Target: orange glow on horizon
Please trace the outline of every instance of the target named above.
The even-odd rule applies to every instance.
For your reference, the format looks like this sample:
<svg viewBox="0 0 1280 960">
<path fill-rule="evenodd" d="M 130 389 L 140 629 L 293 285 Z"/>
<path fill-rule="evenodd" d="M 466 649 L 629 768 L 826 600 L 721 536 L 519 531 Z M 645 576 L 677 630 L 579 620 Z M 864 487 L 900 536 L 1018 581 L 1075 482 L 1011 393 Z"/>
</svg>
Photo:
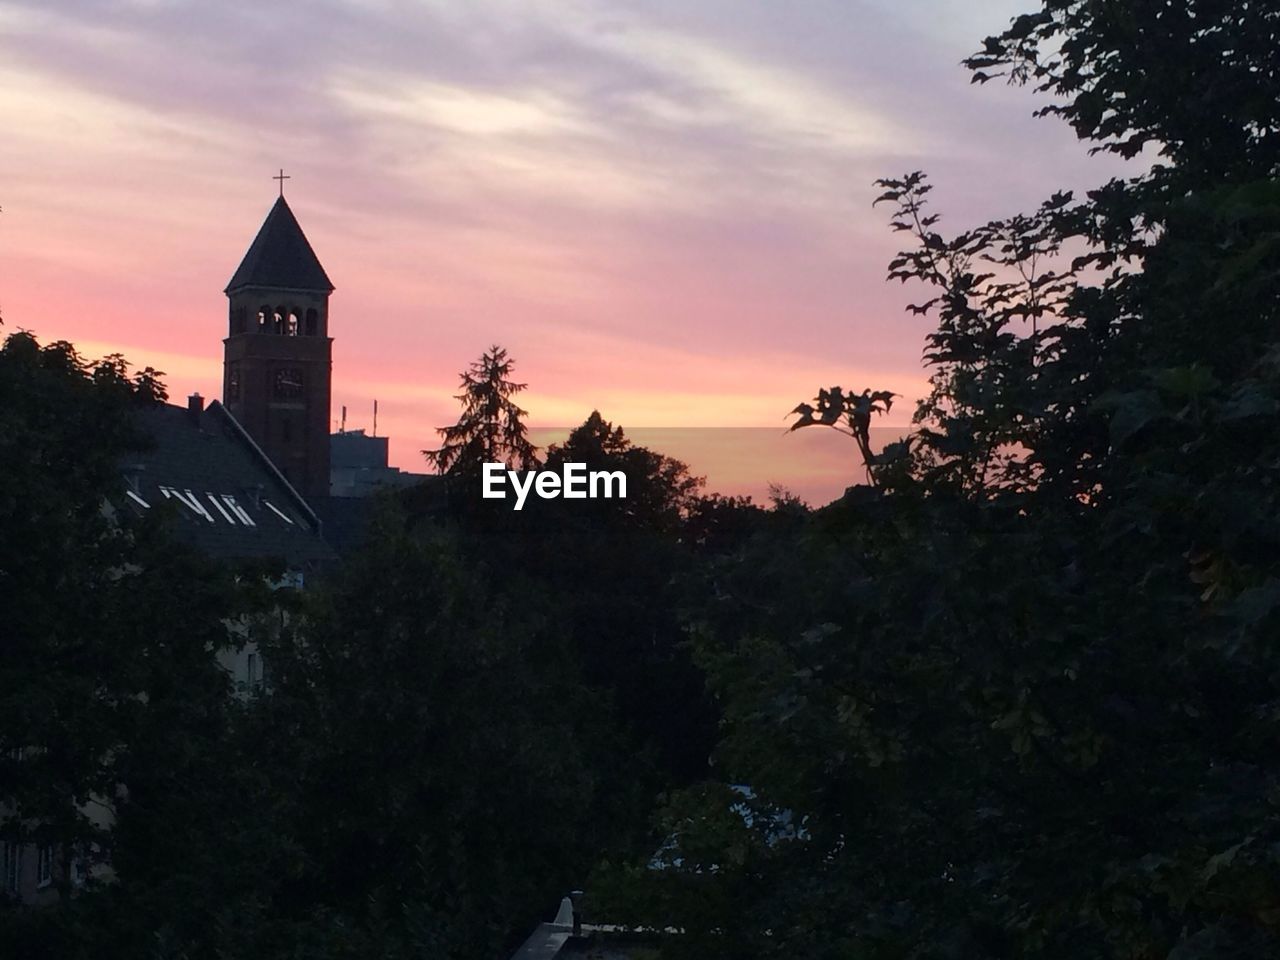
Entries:
<svg viewBox="0 0 1280 960">
<path fill-rule="evenodd" d="M 284 166 L 288 200 L 332 280 L 333 423 L 345 403 L 350 427 L 367 426 L 375 397 L 395 465 L 416 471 L 437 427 L 454 421 L 457 372 L 495 342 L 515 357 L 532 425 L 576 425 L 594 409 L 623 427 L 783 426 L 783 413 L 824 385 L 902 393 L 902 424 L 926 386 L 919 353 L 930 322 L 902 312 L 919 291 L 884 283 L 884 267 L 900 246 L 871 202 L 875 177 L 934 168 L 939 204 L 953 225 L 1035 204 L 1053 188 L 1103 181 L 1111 172 L 1076 148 L 1069 130 L 1029 119 L 1029 102 L 1017 92 L 971 87 L 955 63 L 1017 7 L 958 18 L 941 3 L 914 12 L 877 0 L 851 9 L 763 10 L 722 1 L 642 10 L 614 2 L 419 4 L 389 16 L 375 4 L 340 0 L 343 36 L 300 7 L 260 10 L 231 0 L 173 14 L 162 4 L 128 4 L 108 26 L 66 9 L 0 2 L 0 116 L 7 132 L 0 168 L 0 304 L 7 330 L 29 328 L 43 341 L 70 339 L 89 357 L 120 351 L 135 365 L 164 369 L 172 395 L 219 396 L 227 309 L 222 290 L 276 196 L 275 171 Z"/>
</svg>

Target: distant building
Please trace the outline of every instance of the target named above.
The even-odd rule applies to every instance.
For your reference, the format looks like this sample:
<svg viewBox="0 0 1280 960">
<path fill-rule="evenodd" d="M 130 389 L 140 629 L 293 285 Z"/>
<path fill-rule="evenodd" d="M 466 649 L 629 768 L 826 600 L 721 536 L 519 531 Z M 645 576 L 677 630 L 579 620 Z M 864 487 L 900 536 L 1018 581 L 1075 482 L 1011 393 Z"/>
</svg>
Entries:
<svg viewBox="0 0 1280 960">
<path fill-rule="evenodd" d="M 156 442 L 153 449 L 131 459 L 122 467 L 127 485 L 125 507 L 139 513 L 166 505 L 177 514 L 175 534 L 215 560 L 271 559 L 280 561 L 285 571 L 281 585 L 302 588 L 309 576 L 337 560 L 337 554 L 323 536 L 321 522 L 314 511 L 225 407 L 214 400 L 206 409 L 199 395 L 193 395 L 185 408 L 164 403 L 139 412 L 138 423 Z M 224 652 L 219 658 L 238 690 L 249 693 L 264 682 L 264 663 L 255 643 L 249 642 L 236 652 Z"/>
<path fill-rule="evenodd" d="M 337 556 L 323 538 L 320 521 L 309 504 L 226 407 L 214 400 L 206 408 L 201 397 L 193 395 L 185 407 L 162 403 L 139 411 L 136 422 L 154 441 L 153 449 L 131 456 L 121 467 L 127 486 L 125 506 L 140 512 L 168 503 L 177 508 L 177 535 L 217 560 L 279 558 L 298 582 Z"/>
<path fill-rule="evenodd" d="M 330 435 L 330 496 L 346 498 L 367 496 L 381 490 L 402 488 L 425 480 L 427 475 L 410 473 L 389 465 L 389 438 L 366 435 L 363 429 L 335 433 Z"/>
<path fill-rule="evenodd" d="M 280 586 L 302 587 L 308 576 L 334 562 L 338 556 L 321 535 L 321 524 L 314 511 L 225 407 L 214 400 L 207 408 L 197 394 L 184 406 L 159 404 L 138 410 L 135 423 L 153 442 L 150 448 L 129 456 L 120 466 L 125 483 L 124 494 L 107 510 L 140 514 L 163 510 L 173 514 L 175 535 L 216 560 L 278 559 L 285 568 Z M 30 905 L 46 905 L 57 900 L 54 878 L 60 873 L 62 853 L 58 847 L 0 842 L 0 894 Z M 264 665 L 256 644 L 249 640 L 238 650 L 221 651 L 219 659 L 240 695 L 249 695 L 264 683 Z M 82 807 L 86 815 L 105 826 L 114 820 L 111 802 L 89 797 Z M 111 868 L 100 866 L 94 869 L 97 879 L 108 879 Z M 71 863 L 73 884 L 82 879 L 79 862 Z M 242 627 L 228 624 L 232 632 Z"/>
<path fill-rule="evenodd" d="M 57 892 L 54 886 L 60 865 L 59 850 L 55 845 L 24 844 L 7 841 L 0 843 L 0 899 L 10 898 L 29 905 L 48 905 L 57 901 Z M 85 813 L 92 818 L 97 810 L 90 805 L 86 805 Z M 21 762 L 23 750 L 14 752 L 12 759 Z M 82 879 L 73 866 L 72 877 L 74 883 Z M 7 809 L 0 808 L 0 813 L 9 813 Z"/>
</svg>

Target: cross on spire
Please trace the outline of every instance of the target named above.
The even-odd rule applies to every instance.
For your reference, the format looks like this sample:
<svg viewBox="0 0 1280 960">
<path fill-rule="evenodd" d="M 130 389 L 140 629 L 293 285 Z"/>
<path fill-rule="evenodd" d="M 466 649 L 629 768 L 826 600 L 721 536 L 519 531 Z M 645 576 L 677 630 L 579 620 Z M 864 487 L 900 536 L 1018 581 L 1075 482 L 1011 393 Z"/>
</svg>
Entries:
<svg viewBox="0 0 1280 960">
<path fill-rule="evenodd" d="M 272 179 L 279 181 L 280 197 L 283 197 L 283 192 L 284 180 L 291 179 L 291 176 L 284 174 L 283 168 L 280 168 L 278 175 L 272 177 Z"/>
</svg>

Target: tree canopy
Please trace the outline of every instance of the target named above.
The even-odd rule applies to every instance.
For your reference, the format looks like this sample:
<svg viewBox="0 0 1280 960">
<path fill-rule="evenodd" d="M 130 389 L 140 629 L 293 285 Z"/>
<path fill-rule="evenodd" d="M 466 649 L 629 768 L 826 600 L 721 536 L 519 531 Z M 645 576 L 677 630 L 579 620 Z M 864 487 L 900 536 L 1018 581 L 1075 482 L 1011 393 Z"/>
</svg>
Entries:
<svg viewBox="0 0 1280 960">
<path fill-rule="evenodd" d="M 528 386 L 510 379 L 515 364 L 504 348 L 494 345 L 460 375 L 462 392 L 456 396 L 463 408 L 457 424 L 437 429 L 443 441 L 439 449 L 422 451 L 429 464 L 441 473 L 455 475 L 477 473 L 484 462 L 499 462 L 516 469 L 530 469 L 537 465 L 536 447 L 528 440 L 524 419 L 528 414 L 513 399 Z"/>
<path fill-rule="evenodd" d="M 893 225 L 908 241 L 888 275 L 928 291 L 911 310 L 937 320 L 924 352 L 933 377 L 908 445 L 869 459 L 874 479 L 777 540 L 713 567 L 694 642 L 724 716 L 714 780 L 674 796 L 656 825 L 662 870 L 645 861 L 600 880 L 614 895 L 599 909 L 683 928 L 670 950 L 760 957 L 1203 957 L 1272 955 L 1280 938 L 1276 734 L 1280 530 L 1275 526 L 1280 403 L 1280 188 L 1276 183 L 1277 11 L 1271 4 L 1050 2 L 1017 20 L 967 62 L 980 82 L 1001 70 L 1056 97 L 1041 112 L 1066 118 L 1093 148 L 1157 157 L 1149 170 L 1078 197 L 1058 192 L 1036 210 L 946 236 L 925 203 L 931 185 L 918 171 L 879 182 Z"/>
<path fill-rule="evenodd" d="M 1034 210 L 947 233 L 923 171 L 880 179 L 877 200 L 903 244 L 886 273 L 921 294 L 909 310 L 933 321 L 923 349 L 931 380 L 906 441 L 873 452 L 868 424 L 900 399 L 872 384 L 822 388 L 792 411 L 794 428 L 821 424 L 848 431 L 870 478 L 813 512 L 779 492 L 771 509 L 707 493 L 686 464 L 638 445 L 597 411 L 546 454 L 548 467 L 576 461 L 628 475 L 628 500 L 538 501 L 520 513 L 400 494 L 384 498 L 363 551 L 305 596 L 264 589 L 271 570 L 213 565 L 173 543 L 161 518 L 116 515 L 120 458 L 137 442 L 129 411 L 165 396 L 162 374 L 12 334 L 0 350 L 0 812 L 4 840 L 56 845 L 114 869 L 114 881 L 74 891 L 68 863 L 56 911 L 0 910 L 0 941 L 33 955 L 201 960 L 502 955 L 589 874 L 589 917 L 661 932 L 661 955 L 881 960 L 1266 957 L 1280 952 L 1280 391 L 1280 10 L 1270 3 L 1045 0 L 965 61 L 977 83 L 1002 76 L 1045 97 L 1040 113 L 1069 122 L 1088 148 L 1134 158 L 1143 167 L 1080 196 L 1058 191 Z M 507 353 L 495 345 L 462 374 L 461 417 L 427 458 L 446 476 L 468 476 L 484 461 L 536 467 Z M 252 623 L 272 669 L 269 696 L 237 700 L 214 660 L 232 621 Z M 95 797 L 115 806 L 111 824 L 85 813 Z"/>
</svg>

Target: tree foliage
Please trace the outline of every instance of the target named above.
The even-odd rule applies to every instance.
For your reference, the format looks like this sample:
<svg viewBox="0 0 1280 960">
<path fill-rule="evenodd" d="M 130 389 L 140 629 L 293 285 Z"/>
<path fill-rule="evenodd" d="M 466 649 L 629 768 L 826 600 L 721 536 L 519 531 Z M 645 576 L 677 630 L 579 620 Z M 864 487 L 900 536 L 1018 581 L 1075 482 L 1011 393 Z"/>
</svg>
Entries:
<svg viewBox="0 0 1280 960">
<path fill-rule="evenodd" d="M 296 817 L 288 833 L 306 860 L 277 901 L 282 912 L 300 921 L 319 906 L 365 930 L 383 930 L 382 949 L 427 950 L 436 957 L 499 955 L 513 930 L 532 923 L 585 872 L 594 845 L 604 841 L 589 828 L 596 803 L 590 700 L 584 696 L 554 626 L 554 612 L 534 593 L 488 567 L 467 563 L 449 534 L 420 526 L 410 530 L 402 511 L 388 503 L 364 551 L 327 590 L 314 595 L 297 633 L 287 633 L 263 652 L 272 667 L 272 692 L 257 705 L 262 750 L 294 799 Z"/>
<path fill-rule="evenodd" d="M 547 469 L 558 469 L 570 462 L 585 464 L 589 471 L 621 471 L 627 478 L 627 497 L 613 501 L 601 500 L 587 503 L 598 513 L 604 511 L 634 527 L 674 536 L 700 493 L 705 481 L 689 473 L 687 464 L 648 448 L 634 445 L 626 436 L 623 428 L 604 420 L 598 411 L 593 411 L 584 423 L 575 428 L 563 443 L 553 445 L 547 450 Z"/>
<path fill-rule="evenodd" d="M 132 378 L 121 356 L 89 364 L 63 341 L 42 347 L 30 334 L 14 333 L 0 347 L 0 521 L 0 603 L 6 615 L 0 650 L 0 828 L 6 842 L 55 850 L 54 888 L 62 907 L 47 913 L 0 912 L 1 937 L 34 955 L 94 956 L 103 931 L 88 919 L 127 882 L 140 902 L 151 896 L 139 852 L 154 846 L 173 862 L 198 855 L 198 849 L 166 844 L 194 810 L 180 802 L 217 789 L 211 762 L 229 727 L 231 704 L 227 680 L 214 654 L 232 645 L 225 620 L 258 610 L 256 592 L 242 590 L 233 570 L 214 566 L 169 538 L 161 516 L 136 520 L 117 508 L 123 495 L 119 465 L 124 456 L 147 441 L 132 427 L 131 410 L 165 396 L 159 373 L 149 368 Z M 120 881 L 99 899 L 99 880 L 112 877 Z"/>
<path fill-rule="evenodd" d="M 471 562 L 502 571 L 515 583 L 524 583 L 556 612 L 555 625 L 582 683 L 600 699 L 599 710 L 613 737 L 612 758 L 597 769 L 618 821 L 610 828 L 630 837 L 642 823 L 653 795 L 675 782 L 683 783 L 704 772 L 713 722 L 700 675 L 689 658 L 680 613 L 685 601 L 682 578 L 693 562 L 692 519 L 701 502 L 702 479 L 691 475 L 684 463 L 631 442 L 623 429 L 594 412 L 563 441 L 548 448 L 545 468 L 556 471 L 569 462 L 584 464 L 587 470 L 620 471 L 628 478 L 626 498 L 531 500 L 517 513 L 505 501 L 454 498 L 447 518 L 461 529 L 463 549 Z"/>
<path fill-rule="evenodd" d="M 437 430 L 443 440 L 439 449 L 422 451 L 429 464 L 444 475 L 478 474 L 481 465 L 486 462 L 505 463 L 509 468 L 527 470 L 537 465 L 536 448 L 529 440 L 524 422 L 528 412 L 518 406 L 513 398 L 528 386 L 510 379 L 514 364 L 504 348 L 494 345 L 460 375 L 462 392 L 455 397 L 463 406 L 457 424 Z"/>
<path fill-rule="evenodd" d="M 699 676 L 683 649 L 674 573 L 689 562 L 680 537 L 700 484 L 681 463 L 636 446 L 596 414 L 554 454 L 626 471 L 636 495 L 587 518 L 554 511 L 418 513 L 415 497 L 388 498 L 363 550 L 329 580 L 313 580 L 306 597 L 268 588 L 280 571 L 212 564 L 173 541 L 157 508 L 141 522 L 113 509 L 123 496 L 119 464 L 136 443 L 129 410 L 164 395 L 154 372 L 132 379 L 122 357 L 87 365 L 64 343 L 45 348 L 16 334 L 0 353 L 6 505 L 0 584 L 10 619 L 0 666 L 5 838 L 56 845 L 102 878 L 81 888 L 62 876 L 60 910 L 0 910 L 4 942 L 33 955 L 191 960 L 502 955 L 583 879 L 596 857 L 631 855 L 656 792 L 704 770 L 711 726 Z M 270 670 L 269 696 L 235 699 L 215 654 L 242 639 L 227 623 L 249 627 Z M 726 502 L 717 513 L 727 530 L 734 509 Z M 100 799 L 111 816 L 93 816 Z"/>
<path fill-rule="evenodd" d="M 35 956 L 209 958 L 493 956 L 508 948 L 603 856 L 590 901 L 596 918 L 673 931 L 663 955 L 842 958 L 1196 958 L 1274 956 L 1280 940 L 1280 646 L 1280 206 L 1274 4 L 1045 1 L 966 61 L 979 82 L 1002 73 L 1053 98 L 1041 112 L 1066 119 L 1092 148 L 1153 160 L 1147 172 L 953 234 L 944 233 L 923 172 L 878 182 L 903 247 L 887 274 L 926 292 L 910 309 L 935 321 L 924 348 L 931 379 L 908 442 L 873 454 L 867 426 L 895 397 L 828 387 L 792 415 L 851 432 L 874 482 L 813 513 L 780 494 L 773 510 L 704 493 L 684 464 L 638 446 L 596 412 L 546 457 L 627 473 L 627 501 L 534 501 L 525 512 L 388 502 L 364 555 L 306 600 L 247 589 L 264 573 L 216 569 L 175 547 L 160 526 L 110 516 L 132 405 L 165 396 L 154 370 L 131 376 L 121 357 L 86 365 L 69 346 L 13 335 L 0 350 L 0 639 L 0 799 L 5 837 L 64 843 L 86 858 L 111 859 L 117 882 L 71 896 L 66 874 L 60 911 L 0 911 L 2 941 Z M 429 458 L 455 477 L 487 461 L 534 466 L 507 354 L 495 346 L 463 375 L 463 416 Z M 229 618 L 271 612 L 272 695 L 240 704 L 211 660 Z M 113 829 L 84 815 L 91 797 L 115 798 Z M 641 825 L 657 792 L 665 794 L 650 834 Z"/>
<path fill-rule="evenodd" d="M 887 414 L 891 409 L 895 394 L 889 391 L 872 391 L 866 388 L 860 393 L 846 392 L 839 386 L 820 389 L 813 403 L 801 402 L 788 414 L 797 416 L 797 420 L 790 426 L 791 431 L 812 426 L 825 426 L 853 437 L 868 473 L 866 478 L 874 484 L 876 475 L 870 469 L 877 461 L 877 455 L 872 451 L 870 436 L 872 417 Z"/>
<path fill-rule="evenodd" d="M 969 60 L 979 81 L 1001 69 L 1058 97 L 1042 112 L 1065 117 L 1093 147 L 1131 155 L 1145 148 L 1161 157 L 1148 172 L 1077 197 L 1059 192 L 1034 211 L 945 237 L 924 202 L 930 185 L 918 172 L 879 183 L 894 226 L 909 242 L 888 273 L 930 291 L 913 309 L 937 321 L 925 347 L 932 391 L 919 406 L 909 452 L 871 466 L 876 478 L 776 541 L 712 568 L 695 644 L 725 717 L 716 762 L 720 780 L 674 797 L 658 824 L 662 870 L 646 864 L 612 873 L 614 913 L 685 930 L 671 949 L 748 957 L 1268 957 L 1280 946 L 1280 767 L 1276 763 L 1280 528 L 1276 526 L 1280 424 L 1280 250 L 1275 121 L 1277 12 L 1272 4 L 1045 2 Z"/>
<path fill-rule="evenodd" d="M 105 835 L 82 805 L 91 795 L 109 801 L 114 793 L 116 762 L 145 710 L 136 698 L 148 687 L 144 654 L 165 638 L 137 635 L 138 613 L 127 598 L 149 583 L 141 569 L 150 541 L 119 528 L 105 508 L 107 494 L 120 486 L 117 458 L 142 441 L 129 427 L 129 406 L 150 400 L 147 391 L 136 390 L 118 356 L 93 365 L 81 359 L 70 345 L 60 341 L 43 347 L 28 333 L 14 333 L 0 346 L 0 461 L 12 466 L 0 473 L 0 595 L 6 618 L 0 668 L 0 761 L 4 771 L 0 797 L 5 839 L 17 843 L 65 841 L 85 862 L 105 856 Z M 61 878 L 62 896 L 69 896 L 69 873 Z"/>
</svg>

